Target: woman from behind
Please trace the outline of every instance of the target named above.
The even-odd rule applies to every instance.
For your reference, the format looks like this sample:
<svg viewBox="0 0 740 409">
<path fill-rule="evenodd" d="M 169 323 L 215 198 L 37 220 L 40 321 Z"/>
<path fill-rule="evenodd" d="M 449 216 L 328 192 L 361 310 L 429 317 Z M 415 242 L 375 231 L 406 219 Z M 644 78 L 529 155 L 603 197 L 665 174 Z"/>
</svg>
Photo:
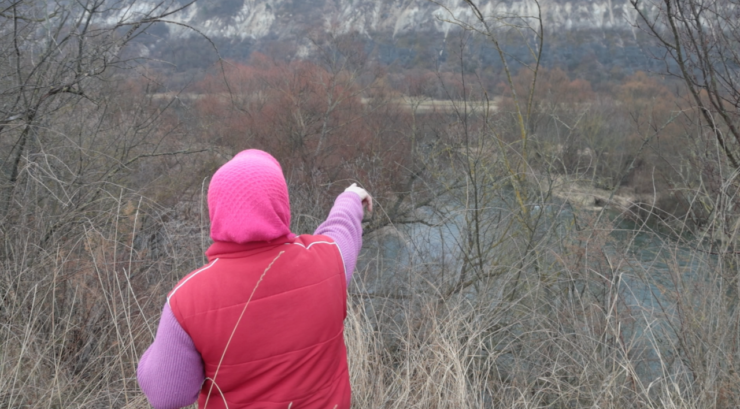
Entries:
<svg viewBox="0 0 740 409">
<path fill-rule="evenodd" d="M 372 211 L 372 199 L 365 190 L 353 184 L 338 196 L 326 221 L 311 235 L 297 236 L 290 232 L 290 210 L 287 186 L 279 163 L 267 152 L 246 149 L 215 172 L 208 190 L 208 202 L 213 244 L 207 251 L 208 263 L 184 277 L 168 294 L 155 339 L 140 360 L 136 376 L 151 405 L 158 409 L 183 407 L 198 401 L 199 408 L 333 408 L 344 409 L 350 407 L 350 386 L 343 332 L 343 321 L 346 315 L 346 289 L 353 272 L 362 241 L 363 205 Z"/>
</svg>

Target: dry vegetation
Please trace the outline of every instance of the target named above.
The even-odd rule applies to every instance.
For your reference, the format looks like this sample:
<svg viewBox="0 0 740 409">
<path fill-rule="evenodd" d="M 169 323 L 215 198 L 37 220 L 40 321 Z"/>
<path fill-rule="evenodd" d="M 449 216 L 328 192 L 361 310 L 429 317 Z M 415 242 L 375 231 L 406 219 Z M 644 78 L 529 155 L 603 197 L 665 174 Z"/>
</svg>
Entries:
<svg viewBox="0 0 740 409">
<path fill-rule="evenodd" d="M 257 54 L 246 64 L 224 62 L 186 93 L 203 94 L 199 99 L 180 98 L 161 89 L 158 75 L 125 59 L 124 46 L 147 23 L 168 14 L 159 8 L 137 18 L 140 25 L 126 32 L 136 21 L 123 21 L 116 31 L 78 20 L 61 21 L 29 2 L 1 2 L 0 178 L 0 408 L 147 407 L 135 379 L 136 362 L 153 338 L 166 292 L 180 277 L 202 264 L 209 238 L 204 196 L 210 174 L 235 153 L 247 147 L 267 149 L 280 159 L 290 186 L 294 232 L 311 232 L 326 214 L 336 194 L 353 181 L 360 181 L 377 199 L 377 212 L 366 220 L 366 248 L 350 288 L 346 334 L 355 407 L 484 408 L 730 408 L 740 406 L 740 324 L 737 237 L 737 171 L 718 147 L 715 133 L 728 125 L 701 126 L 704 112 L 660 80 L 642 73 L 597 88 L 562 71 L 538 69 L 503 73 L 493 85 L 474 73 L 406 73 L 403 82 L 375 66 L 349 39 L 316 40 L 322 53 L 317 61 L 282 62 Z M 607 192 L 606 205 L 615 195 L 639 194 L 643 202 L 621 214 L 582 211 L 556 198 L 557 180 L 578 179 Z M 495 90 L 497 110 L 480 107 Z M 59 4 L 57 12 L 79 17 L 79 11 Z M 103 13 L 101 5 L 91 0 L 87 10 Z M 430 102 L 447 94 L 443 110 Z M 494 38 L 486 27 L 467 27 Z"/>
</svg>

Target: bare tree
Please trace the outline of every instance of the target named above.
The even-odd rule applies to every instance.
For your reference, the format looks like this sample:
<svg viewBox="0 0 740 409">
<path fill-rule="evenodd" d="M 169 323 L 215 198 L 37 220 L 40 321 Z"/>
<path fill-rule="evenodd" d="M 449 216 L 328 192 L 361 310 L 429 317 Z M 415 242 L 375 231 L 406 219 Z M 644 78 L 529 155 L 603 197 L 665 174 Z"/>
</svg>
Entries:
<svg viewBox="0 0 740 409">
<path fill-rule="evenodd" d="M 130 75 L 136 67 L 142 68 L 143 46 L 133 41 L 154 24 L 180 24 L 166 19 L 193 3 L 168 0 L 153 3 L 99 0 L 68 1 L 2 0 L 0 5 L 0 163 L 0 231 L 7 244 L 12 230 L 25 229 L 33 234 L 32 242 L 43 249 L 57 233 L 73 237 L 71 226 L 79 226 L 93 214 L 99 217 L 104 213 L 92 210 L 103 200 L 137 188 L 131 178 L 143 179 L 142 159 L 196 150 L 181 140 L 170 144 L 177 121 L 162 122 L 171 102 L 154 101 L 151 96 L 158 84 L 145 72 L 133 81 Z M 10 252 L 6 246 L 2 254 Z"/>
<path fill-rule="evenodd" d="M 7 217 L 19 176 L 30 151 L 41 151 L 46 137 L 56 140 L 63 137 L 58 132 L 54 136 L 56 127 L 54 120 L 67 117 L 85 104 L 101 105 L 101 94 L 94 92 L 119 69 L 127 67 L 137 57 L 136 52 L 126 52 L 126 46 L 155 23 L 161 22 L 190 5 L 192 1 L 182 4 L 174 0 L 165 0 L 154 3 L 145 3 L 134 0 L 120 1 L 94 0 L 49 2 L 32 0 L 1 0 L 0 5 L 0 116 L 0 144 L 3 153 L 0 159 L 0 219 Z"/>
<path fill-rule="evenodd" d="M 733 168 L 737 169 L 740 165 L 740 79 L 740 3 L 736 0 L 659 0 L 653 1 L 629 0 L 649 33 L 665 51 L 664 61 L 667 73 L 680 79 L 685 83 L 701 115 Z"/>
</svg>

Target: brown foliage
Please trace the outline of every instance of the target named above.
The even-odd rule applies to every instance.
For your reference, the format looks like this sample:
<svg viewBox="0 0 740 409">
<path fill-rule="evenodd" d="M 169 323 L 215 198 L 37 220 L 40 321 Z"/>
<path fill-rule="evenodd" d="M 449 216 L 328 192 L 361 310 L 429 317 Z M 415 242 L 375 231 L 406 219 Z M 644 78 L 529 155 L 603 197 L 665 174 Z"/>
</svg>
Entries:
<svg viewBox="0 0 740 409">
<path fill-rule="evenodd" d="M 335 194 L 357 179 L 376 195 L 393 194 L 408 190 L 407 182 L 413 168 L 410 138 L 405 137 L 404 131 L 409 128 L 410 116 L 390 103 L 379 103 L 379 91 L 374 91 L 372 99 L 363 99 L 365 94 L 350 71 L 342 70 L 334 72 L 309 61 L 281 62 L 260 54 L 254 54 L 247 65 L 229 61 L 195 86 L 199 94 L 195 106 L 196 117 L 205 132 L 209 143 L 225 147 L 234 153 L 243 149 L 256 148 L 269 151 L 281 162 L 293 195 L 312 195 L 310 202 L 317 204 L 304 211 L 317 216 L 327 210 Z"/>
</svg>

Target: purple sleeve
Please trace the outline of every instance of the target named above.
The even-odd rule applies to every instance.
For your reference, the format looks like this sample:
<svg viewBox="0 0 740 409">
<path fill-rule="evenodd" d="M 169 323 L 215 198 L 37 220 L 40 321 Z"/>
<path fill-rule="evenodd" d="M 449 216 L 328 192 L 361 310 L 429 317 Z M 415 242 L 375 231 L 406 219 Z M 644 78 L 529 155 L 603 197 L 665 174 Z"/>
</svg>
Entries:
<svg viewBox="0 0 740 409">
<path fill-rule="evenodd" d="M 353 273 L 362 243 L 362 227 L 361 223 L 363 216 L 363 206 L 358 194 L 351 192 L 344 192 L 338 196 L 325 222 L 318 227 L 314 234 L 317 235 L 325 235 L 333 239 L 336 243 L 340 250 L 344 264 L 347 282 L 349 283 Z"/>
<path fill-rule="evenodd" d="M 171 310 L 169 304 L 165 304 L 156 336 L 154 341 L 141 358 L 137 371 L 137 376 L 139 384 L 152 406 L 157 409 L 181 408 L 190 405 L 196 401 L 204 379 L 203 361 L 192 340 L 179 324 Z"/>
</svg>

